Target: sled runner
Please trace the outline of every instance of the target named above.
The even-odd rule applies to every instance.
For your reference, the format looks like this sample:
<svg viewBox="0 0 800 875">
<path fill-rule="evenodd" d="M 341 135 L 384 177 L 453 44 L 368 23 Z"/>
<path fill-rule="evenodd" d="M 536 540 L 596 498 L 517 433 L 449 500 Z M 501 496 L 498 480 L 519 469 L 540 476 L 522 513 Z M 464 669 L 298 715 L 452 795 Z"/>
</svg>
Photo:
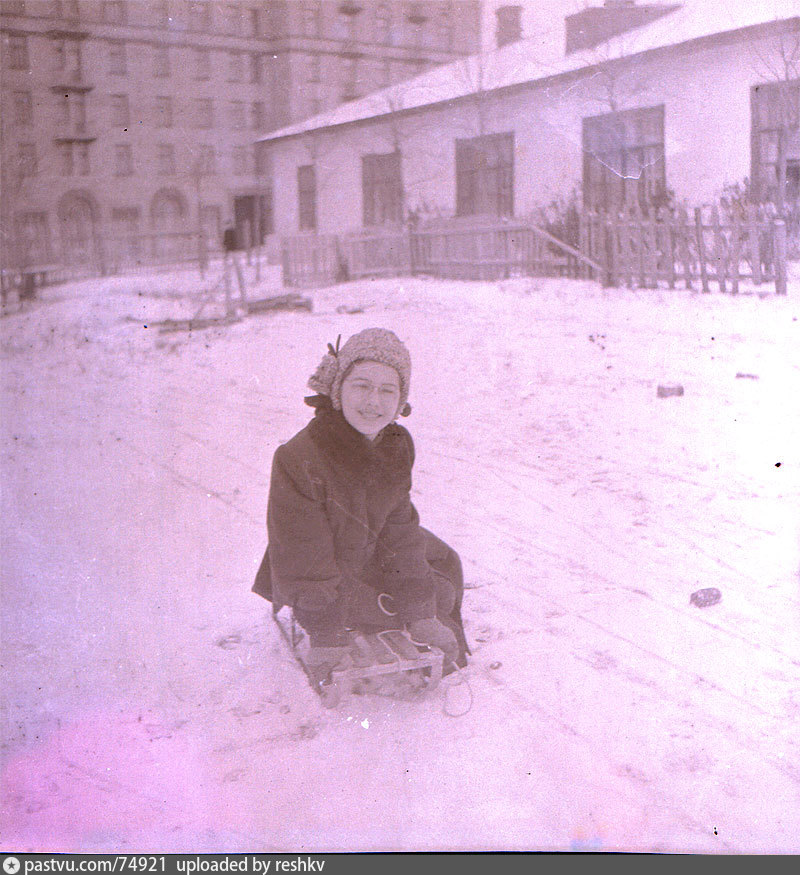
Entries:
<svg viewBox="0 0 800 875">
<path fill-rule="evenodd" d="M 273 611 L 273 617 L 295 658 L 303 669 L 312 687 L 319 696 L 324 706 L 330 708 L 336 707 L 348 694 L 380 693 L 393 685 L 395 690 L 400 688 L 417 693 L 435 688 L 442 678 L 443 654 L 438 648 L 415 644 L 404 630 L 389 630 L 373 633 L 349 632 L 348 653 L 352 664 L 339 668 L 324 664 L 309 664 L 306 658 L 309 646 L 308 635 L 295 621 L 290 609 L 285 608 L 278 612 Z"/>
</svg>

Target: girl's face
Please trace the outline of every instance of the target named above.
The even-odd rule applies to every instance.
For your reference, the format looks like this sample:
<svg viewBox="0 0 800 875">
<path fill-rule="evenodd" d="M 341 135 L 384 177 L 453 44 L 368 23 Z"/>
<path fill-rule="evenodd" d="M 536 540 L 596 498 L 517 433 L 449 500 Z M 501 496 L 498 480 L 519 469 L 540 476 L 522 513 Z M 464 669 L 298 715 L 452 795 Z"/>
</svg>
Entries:
<svg viewBox="0 0 800 875">
<path fill-rule="evenodd" d="M 398 412 L 400 396 L 400 378 L 396 370 L 390 366 L 374 361 L 363 361 L 355 364 L 343 382 L 341 392 L 342 412 L 347 422 L 355 429 L 370 439 L 374 439 L 385 426 L 394 420 Z"/>
</svg>

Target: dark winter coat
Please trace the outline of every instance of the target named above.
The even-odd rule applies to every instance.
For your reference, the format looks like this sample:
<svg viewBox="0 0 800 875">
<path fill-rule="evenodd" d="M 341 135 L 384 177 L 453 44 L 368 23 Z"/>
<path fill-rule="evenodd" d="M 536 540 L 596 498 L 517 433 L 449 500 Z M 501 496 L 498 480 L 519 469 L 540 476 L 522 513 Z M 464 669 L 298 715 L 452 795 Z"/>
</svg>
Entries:
<svg viewBox="0 0 800 875">
<path fill-rule="evenodd" d="M 390 423 L 374 443 L 357 431 L 326 400 L 319 400 L 315 417 L 303 430 L 276 451 L 273 462 L 268 511 L 269 558 L 253 590 L 272 600 L 277 609 L 284 604 L 303 611 L 328 611 L 353 599 L 360 584 L 390 594 L 404 622 L 436 614 L 436 573 L 425 556 L 430 546 L 409 495 L 415 448 L 410 435 L 404 427 Z"/>
</svg>

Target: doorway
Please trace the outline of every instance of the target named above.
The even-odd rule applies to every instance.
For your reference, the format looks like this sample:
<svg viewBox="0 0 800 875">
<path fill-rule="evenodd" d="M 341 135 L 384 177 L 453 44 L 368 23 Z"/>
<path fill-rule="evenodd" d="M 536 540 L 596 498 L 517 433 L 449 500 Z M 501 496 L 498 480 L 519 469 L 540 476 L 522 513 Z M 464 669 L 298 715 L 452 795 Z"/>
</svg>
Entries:
<svg viewBox="0 0 800 875">
<path fill-rule="evenodd" d="M 266 237 L 272 233 L 272 222 L 271 197 L 269 193 L 234 196 L 234 220 L 238 245 L 242 248 L 248 248 L 262 245 Z"/>
</svg>

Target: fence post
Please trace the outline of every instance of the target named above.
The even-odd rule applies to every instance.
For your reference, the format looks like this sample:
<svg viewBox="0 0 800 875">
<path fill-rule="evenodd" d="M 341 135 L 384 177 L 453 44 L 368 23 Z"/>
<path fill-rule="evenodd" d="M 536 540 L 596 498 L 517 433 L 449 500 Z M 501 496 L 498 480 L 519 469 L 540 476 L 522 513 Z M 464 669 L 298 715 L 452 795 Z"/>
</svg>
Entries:
<svg viewBox="0 0 800 875">
<path fill-rule="evenodd" d="M 751 204 L 748 207 L 748 236 L 751 253 L 751 260 L 753 280 L 755 285 L 760 285 L 762 281 L 761 264 L 761 256 L 757 223 L 757 214 L 755 205 Z"/>
<path fill-rule="evenodd" d="M 614 245 L 613 221 L 610 215 L 598 226 L 603 232 L 605 256 L 605 269 L 603 275 L 603 284 L 607 287 L 613 287 L 617 285 Z"/>
<path fill-rule="evenodd" d="M 247 267 L 251 266 L 252 233 L 252 223 L 248 220 L 244 220 L 243 225 L 243 232 L 245 239 L 246 261 Z"/>
<path fill-rule="evenodd" d="M 292 287 L 294 284 L 294 277 L 291 268 L 291 264 L 288 241 L 283 237 L 280 241 L 281 266 L 282 284 L 285 287 Z"/>
<path fill-rule="evenodd" d="M 739 293 L 739 282 L 741 251 L 741 236 L 742 230 L 738 215 L 734 211 L 732 218 L 731 232 L 732 236 L 731 269 L 731 293 L 735 295 Z"/>
<path fill-rule="evenodd" d="M 647 287 L 646 267 L 645 256 L 645 244 L 646 240 L 645 227 L 645 221 L 639 204 L 637 199 L 634 207 L 631 212 L 632 224 L 635 229 L 630 238 L 632 245 L 634 238 L 634 233 L 636 234 L 638 262 L 638 288 L 643 288 Z"/>
<path fill-rule="evenodd" d="M 623 267 L 622 271 L 626 287 L 631 290 L 634 286 L 634 278 L 635 268 L 633 262 L 634 253 L 633 234 L 634 224 L 631 218 L 630 210 L 624 208 L 621 213 L 618 227 L 620 232 L 620 250 L 623 261 Z"/>
<path fill-rule="evenodd" d="M 205 237 L 205 234 L 201 228 L 198 232 L 198 261 L 201 278 L 205 279 L 205 273 L 208 266 L 208 255 Z"/>
<path fill-rule="evenodd" d="M 712 209 L 711 217 L 713 229 L 714 247 L 714 255 L 717 266 L 716 275 L 719 285 L 720 292 L 724 294 L 727 292 L 727 260 L 726 243 L 721 228 L 718 209 L 716 205 Z"/>
<path fill-rule="evenodd" d="M 230 253 L 226 252 L 224 256 L 224 280 L 225 302 L 226 316 L 230 318 L 233 314 L 233 310 L 231 292 L 230 261 Z"/>
<path fill-rule="evenodd" d="M 787 295 L 787 275 L 786 254 L 787 250 L 786 231 L 786 222 L 779 218 L 774 221 L 773 227 L 774 236 L 775 289 L 777 294 L 782 295 Z"/>
<path fill-rule="evenodd" d="M 697 207 L 694 211 L 695 221 L 695 227 L 697 239 L 698 259 L 703 293 L 710 293 L 708 278 L 706 259 L 706 254 L 703 227 L 701 208 Z"/>
<path fill-rule="evenodd" d="M 409 225 L 408 232 L 409 262 L 409 270 L 412 277 L 416 275 L 416 261 L 414 248 L 415 236 L 414 230 Z"/>
<path fill-rule="evenodd" d="M 664 232 L 666 236 L 667 280 L 669 289 L 674 290 L 676 283 L 676 275 L 675 264 L 676 254 L 675 223 L 675 217 L 665 210 L 659 209 L 658 214 L 658 219 L 662 222 Z"/>
</svg>

